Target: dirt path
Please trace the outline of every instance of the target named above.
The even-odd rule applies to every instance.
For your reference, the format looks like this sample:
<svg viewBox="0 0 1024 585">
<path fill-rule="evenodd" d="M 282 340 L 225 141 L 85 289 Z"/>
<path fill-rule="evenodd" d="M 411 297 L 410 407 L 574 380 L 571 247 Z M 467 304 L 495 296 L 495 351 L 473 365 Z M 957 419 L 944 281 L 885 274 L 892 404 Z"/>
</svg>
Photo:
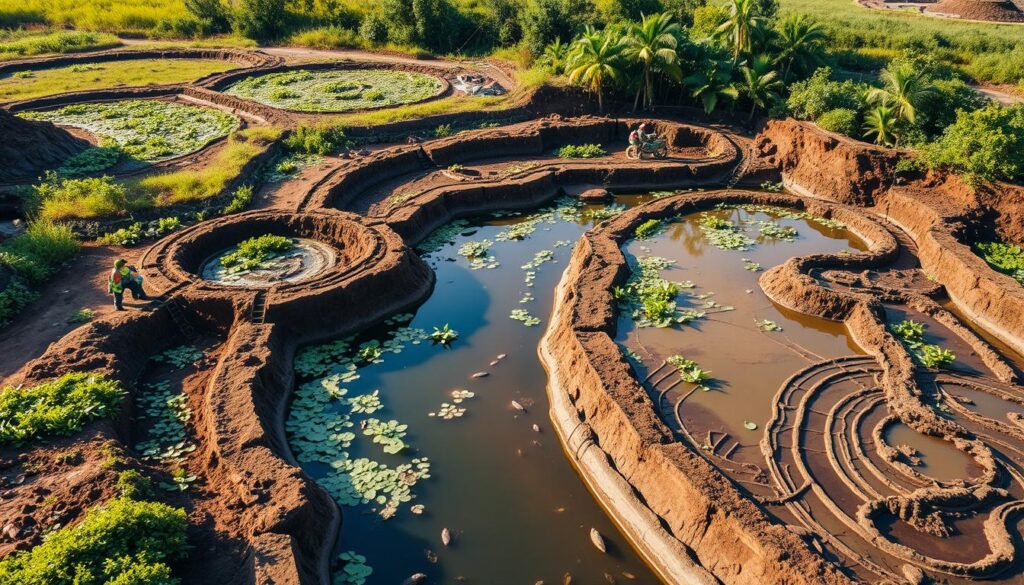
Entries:
<svg viewBox="0 0 1024 585">
<path fill-rule="evenodd" d="M 86 244 L 76 259 L 53 280 L 41 286 L 41 298 L 27 307 L 11 324 L 0 329 L 0 381 L 2 386 L 29 361 L 41 355 L 50 344 L 80 325 L 67 322 L 74 312 L 82 308 L 93 309 L 97 318 L 113 311 L 112 301 L 107 292 L 107 275 L 117 257 L 124 257 L 136 264 L 142 250 L 129 250 Z M 131 300 L 129 293 L 125 300 L 125 306 L 130 310 L 140 307 L 144 303 Z"/>
<path fill-rule="evenodd" d="M 997 87 L 973 85 L 971 87 L 978 93 L 983 96 L 993 100 L 1005 106 L 1010 106 L 1019 103 L 1024 103 L 1024 97 L 1005 91 Z"/>
</svg>

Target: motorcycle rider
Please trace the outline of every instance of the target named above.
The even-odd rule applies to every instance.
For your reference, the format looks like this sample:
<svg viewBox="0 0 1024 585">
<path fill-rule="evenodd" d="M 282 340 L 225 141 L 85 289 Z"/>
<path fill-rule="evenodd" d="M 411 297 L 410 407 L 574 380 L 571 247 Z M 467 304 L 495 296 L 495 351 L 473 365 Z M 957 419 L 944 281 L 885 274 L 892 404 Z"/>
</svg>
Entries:
<svg viewBox="0 0 1024 585">
<path fill-rule="evenodd" d="M 629 145 L 642 149 L 653 143 L 658 137 L 650 123 L 644 122 L 638 128 L 631 132 L 629 139 Z"/>
</svg>

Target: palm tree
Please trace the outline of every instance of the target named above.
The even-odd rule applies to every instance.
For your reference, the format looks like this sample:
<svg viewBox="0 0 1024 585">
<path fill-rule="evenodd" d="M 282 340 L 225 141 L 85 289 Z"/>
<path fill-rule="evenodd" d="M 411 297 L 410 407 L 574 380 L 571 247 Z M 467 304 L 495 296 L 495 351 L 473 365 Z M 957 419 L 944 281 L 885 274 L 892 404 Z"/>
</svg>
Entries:
<svg viewBox="0 0 1024 585">
<path fill-rule="evenodd" d="M 765 19 L 757 14 L 755 0 L 730 0 L 726 6 L 729 11 L 726 21 L 717 28 L 716 35 L 720 37 L 728 38 L 732 48 L 734 59 L 739 60 L 740 54 L 750 52 L 752 30 L 762 23 Z"/>
<path fill-rule="evenodd" d="M 889 106 L 894 116 L 911 124 L 915 123 L 917 110 L 925 100 L 934 95 L 935 91 L 930 81 L 924 72 L 916 68 L 912 64 L 906 63 L 895 68 L 887 67 L 881 73 L 880 78 L 883 83 L 883 87 L 870 90 L 868 94 L 869 103 Z"/>
<path fill-rule="evenodd" d="M 553 73 L 558 74 L 563 72 L 565 65 L 567 47 L 560 38 L 556 36 L 555 40 L 546 45 L 540 58 L 540 62 L 548 67 Z"/>
<path fill-rule="evenodd" d="M 896 132 L 896 126 L 898 119 L 894 108 L 886 105 L 879 105 L 868 112 L 865 118 L 865 123 L 864 128 L 866 136 L 874 136 L 877 144 L 888 146 L 895 144 L 898 139 Z"/>
<path fill-rule="evenodd" d="M 765 55 L 758 55 L 749 65 L 745 64 L 741 65 L 742 82 L 740 88 L 741 93 L 750 100 L 752 105 L 749 120 L 753 121 L 757 108 L 767 109 L 773 101 L 780 99 L 777 92 L 782 86 L 782 82 L 778 78 L 778 72 L 772 69 L 772 61 Z"/>
<path fill-rule="evenodd" d="M 666 12 L 659 15 L 643 16 L 640 23 L 635 23 L 630 26 L 628 55 L 643 64 L 643 77 L 634 102 L 634 112 L 642 94 L 644 106 L 650 108 L 653 104 L 653 85 L 651 77 L 652 70 L 656 68 L 676 79 L 681 76 L 676 50 L 679 38 L 682 33 L 679 24 L 675 22 L 671 13 Z"/>
<path fill-rule="evenodd" d="M 568 76 L 571 83 L 584 86 L 598 95 L 599 109 L 603 113 L 603 93 L 609 82 L 614 82 L 620 79 L 623 73 L 621 67 L 622 55 L 626 47 L 625 39 L 615 31 L 609 29 L 599 32 L 589 26 L 585 33 L 576 41 L 573 53 L 567 63 Z"/>
<path fill-rule="evenodd" d="M 715 110 L 721 98 L 726 98 L 734 100 L 739 97 L 739 92 L 732 80 L 734 67 L 732 62 L 727 60 L 710 60 L 705 62 L 705 69 L 688 76 L 684 81 L 685 85 L 690 86 L 692 97 L 699 97 L 702 101 L 705 112 L 709 114 Z"/>
<path fill-rule="evenodd" d="M 805 14 L 795 14 L 788 17 L 782 24 L 778 37 L 781 50 L 778 58 L 778 62 L 786 61 L 786 65 L 783 74 L 783 81 L 787 80 L 791 68 L 794 63 L 820 62 L 821 43 L 827 37 L 825 29 L 811 19 Z"/>
</svg>

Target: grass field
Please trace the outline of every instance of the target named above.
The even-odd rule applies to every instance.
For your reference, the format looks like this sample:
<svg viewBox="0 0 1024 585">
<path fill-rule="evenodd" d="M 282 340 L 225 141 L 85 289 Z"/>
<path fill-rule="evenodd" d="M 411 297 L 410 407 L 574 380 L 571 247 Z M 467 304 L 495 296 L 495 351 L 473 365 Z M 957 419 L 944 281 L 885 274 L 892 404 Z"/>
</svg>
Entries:
<svg viewBox="0 0 1024 585">
<path fill-rule="evenodd" d="M 965 22 L 919 15 L 914 13 L 864 8 L 852 0 L 780 0 L 782 13 L 807 13 L 829 29 L 829 47 L 834 50 L 849 50 L 855 53 L 850 59 L 863 58 L 865 62 L 888 58 L 906 49 L 915 50 L 957 66 L 960 70 L 981 82 L 1005 84 L 1019 84 L 1024 82 L 1024 26 L 1018 25 Z"/>
<path fill-rule="evenodd" d="M 56 68 L 17 73 L 0 78 L 0 101 L 19 100 L 73 91 L 118 87 L 139 86 L 187 82 L 207 75 L 237 68 L 235 64 L 226 61 L 193 59 L 143 59 L 118 61 Z"/>
<path fill-rule="evenodd" d="M 0 30 L 0 61 L 50 54 L 63 54 L 106 49 L 121 46 L 121 41 L 115 36 L 110 34 L 75 31 L 58 31 L 54 32 L 42 31 L 35 32 L 20 30 Z"/>
</svg>

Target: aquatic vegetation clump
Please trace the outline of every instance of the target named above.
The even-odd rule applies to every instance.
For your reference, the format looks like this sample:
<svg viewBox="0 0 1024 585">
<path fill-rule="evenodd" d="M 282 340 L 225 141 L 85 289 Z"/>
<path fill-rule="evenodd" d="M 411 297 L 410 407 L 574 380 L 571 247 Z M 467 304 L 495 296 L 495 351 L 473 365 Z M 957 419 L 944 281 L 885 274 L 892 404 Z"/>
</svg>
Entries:
<svg viewBox="0 0 1024 585">
<path fill-rule="evenodd" d="M 167 363 L 173 367 L 179 369 L 193 364 L 203 356 L 203 352 L 194 346 L 185 345 L 170 349 L 151 357 L 152 361 L 163 362 Z"/>
<path fill-rule="evenodd" d="M 339 554 L 338 558 L 343 564 L 341 570 L 333 575 L 332 585 L 365 585 L 368 578 L 374 571 L 366 562 L 366 557 L 358 554 L 353 551 L 347 551 Z"/>
<path fill-rule="evenodd" d="M 682 324 L 705 317 L 705 312 L 678 308 L 676 299 L 682 289 L 695 287 L 692 282 L 681 283 L 668 281 L 660 276 L 660 271 L 672 265 L 673 261 L 661 257 L 646 256 L 629 259 L 631 275 L 625 286 L 613 288 L 613 294 L 621 309 L 629 311 L 638 327 L 667 327 L 677 324 Z"/>
<path fill-rule="evenodd" d="M 163 380 L 158 382 L 147 384 L 137 398 L 139 409 L 147 420 L 146 426 L 148 439 L 137 444 L 135 448 L 140 454 L 142 459 L 166 462 L 174 462 L 182 460 L 187 454 L 196 450 L 196 444 L 189 440 L 187 423 L 191 420 L 192 412 L 187 402 L 187 397 L 181 389 L 172 389 L 169 381 Z"/>
<path fill-rule="evenodd" d="M 423 254 L 427 254 L 434 253 L 449 245 L 454 244 L 456 237 L 465 230 L 469 225 L 468 221 L 459 219 L 448 223 L 436 229 L 430 234 L 417 246 L 417 250 Z"/>
<path fill-rule="evenodd" d="M 442 328 L 434 327 L 434 331 L 429 335 L 433 343 L 448 346 L 458 338 L 459 334 L 456 330 L 452 329 L 448 323 L 445 323 Z"/>
<path fill-rule="evenodd" d="M 948 366 L 955 360 L 955 354 L 935 344 L 925 344 L 924 339 L 925 324 L 908 319 L 889 327 L 895 335 L 923 365 L 929 368 L 942 368 Z"/>
<path fill-rule="evenodd" d="M 471 269 L 475 270 L 485 268 L 492 269 L 496 268 L 500 265 L 496 259 L 488 253 L 492 245 L 492 241 L 486 239 L 479 241 L 468 241 L 461 246 L 458 251 L 459 255 L 463 256 L 469 259 Z"/>
<path fill-rule="evenodd" d="M 365 427 L 362 432 L 368 436 L 372 437 L 373 443 L 382 445 L 384 452 L 390 454 L 396 454 L 400 452 L 408 446 L 402 439 L 407 435 L 406 431 L 409 425 L 402 424 L 395 420 L 384 421 L 374 418 L 370 418 L 365 420 Z"/>
<path fill-rule="evenodd" d="M 541 319 L 530 314 L 528 310 L 524 309 L 513 309 L 510 314 L 511 319 L 522 322 L 525 326 L 535 326 L 541 324 Z"/>
<path fill-rule="evenodd" d="M 665 226 L 663 222 L 655 219 L 651 219 L 644 222 L 637 227 L 634 232 L 635 239 L 647 239 L 656 236 L 664 230 Z"/>
<path fill-rule="evenodd" d="M 715 247 L 724 250 L 747 251 L 756 243 L 733 223 L 711 214 L 706 213 L 701 216 L 700 227 L 706 239 Z"/>
<path fill-rule="evenodd" d="M 434 96 L 442 89 L 442 82 L 435 77 L 419 73 L 381 69 L 345 70 L 296 70 L 258 75 L 241 80 L 226 89 L 225 93 L 252 100 L 275 107 L 304 112 L 338 112 L 412 103 Z"/>
<path fill-rule="evenodd" d="M 224 255 L 220 259 L 220 264 L 230 273 L 239 273 L 265 267 L 268 262 L 293 249 L 296 243 L 290 238 L 271 234 L 265 234 L 260 236 L 247 239 L 239 243 L 234 251 Z"/>
<path fill-rule="evenodd" d="M 680 355 L 673 355 L 666 359 L 667 363 L 676 368 L 682 380 L 688 383 L 701 385 L 709 379 L 711 372 L 703 369 L 694 361 L 686 358 Z"/>
<path fill-rule="evenodd" d="M 796 229 L 790 226 L 781 226 L 775 222 L 769 221 L 759 221 L 757 224 L 759 227 L 760 238 L 764 240 L 792 242 L 796 240 L 798 233 Z"/>
<path fill-rule="evenodd" d="M 582 218 L 580 209 L 583 204 L 579 201 L 570 197 L 561 197 L 556 199 L 553 206 L 546 207 L 535 213 L 528 216 L 520 222 L 509 226 L 495 236 L 495 241 L 509 241 L 525 239 L 535 232 L 541 223 L 555 224 L 559 221 L 578 221 Z M 495 212 L 494 217 L 518 216 L 518 212 Z"/>
</svg>

